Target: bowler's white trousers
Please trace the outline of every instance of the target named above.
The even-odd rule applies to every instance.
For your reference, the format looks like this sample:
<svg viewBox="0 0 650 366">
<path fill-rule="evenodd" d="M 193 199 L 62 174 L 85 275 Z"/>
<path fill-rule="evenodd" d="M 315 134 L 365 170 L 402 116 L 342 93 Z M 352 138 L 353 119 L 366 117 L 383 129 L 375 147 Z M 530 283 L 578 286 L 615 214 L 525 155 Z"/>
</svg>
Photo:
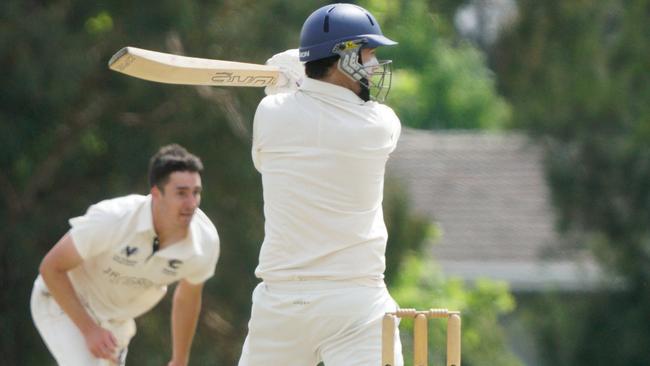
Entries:
<svg viewBox="0 0 650 366">
<path fill-rule="evenodd" d="M 248 334 L 238 366 L 315 366 L 322 361 L 327 366 L 381 366 L 381 335 L 382 319 L 385 312 L 394 311 L 397 306 L 384 285 L 370 287 L 344 281 L 284 281 L 280 282 L 262 282 L 253 291 L 253 302 Z M 396 329 L 395 351 L 398 366 L 403 364 L 398 330 Z"/>
<path fill-rule="evenodd" d="M 117 364 L 107 360 L 94 357 L 90 351 L 81 332 L 45 288 L 36 284 L 33 289 L 31 297 L 31 311 L 33 320 L 41 336 L 50 352 L 56 360 L 59 366 L 113 366 Z M 120 322 L 114 321 L 101 321 L 96 319 L 101 326 L 112 332 L 118 341 L 118 347 L 117 354 L 120 361 L 119 366 L 125 365 L 128 343 L 135 333 L 135 324 L 133 320 L 128 320 Z"/>
</svg>

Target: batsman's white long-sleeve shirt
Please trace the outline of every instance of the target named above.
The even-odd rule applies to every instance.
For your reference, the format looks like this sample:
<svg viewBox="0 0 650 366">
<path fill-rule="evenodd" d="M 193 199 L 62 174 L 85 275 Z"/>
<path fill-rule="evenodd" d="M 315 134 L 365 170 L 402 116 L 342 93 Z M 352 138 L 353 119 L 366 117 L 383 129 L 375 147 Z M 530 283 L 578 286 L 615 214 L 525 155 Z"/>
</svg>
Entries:
<svg viewBox="0 0 650 366">
<path fill-rule="evenodd" d="M 262 100 L 255 114 L 252 155 L 255 166 L 262 175 L 264 197 L 265 237 L 255 275 L 267 281 L 305 279 L 337 279 L 380 280 L 384 276 L 387 233 L 383 217 L 382 204 L 385 166 L 389 155 L 395 148 L 401 129 L 399 120 L 390 107 L 374 102 L 365 102 L 348 89 L 328 83 L 306 78 L 298 92 L 270 95 Z"/>
</svg>

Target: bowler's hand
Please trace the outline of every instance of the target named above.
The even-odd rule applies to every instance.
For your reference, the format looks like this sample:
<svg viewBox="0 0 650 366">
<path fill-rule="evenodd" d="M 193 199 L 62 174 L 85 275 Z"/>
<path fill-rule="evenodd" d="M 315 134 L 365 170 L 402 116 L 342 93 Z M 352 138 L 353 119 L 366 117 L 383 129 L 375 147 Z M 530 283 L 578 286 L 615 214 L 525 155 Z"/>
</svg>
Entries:
<svg viewBox="0 0 650 366">
<path fill-rule="evenodd" d="M 111 332 L 97 325 L 96 325 L 83 333 L 88 347 L 92 354 L 98 358 L 110 360 L 115 363 L 119 363 L 117 359 L 116 351 L 118 345 L 117 340 Z"/>
<path fill-rule="evenodd" d="M 279 93 L 295 91 L 302 82 L 305 76 L 304 66 L 299 57 L 299 49 L 289 49 L 273 56 L 265 62 L 268 65 L 275 66 L 279 68 L 281 72 L 276 84 L 265 88 L 265 93 L 268 95 Z"/>
</svg>

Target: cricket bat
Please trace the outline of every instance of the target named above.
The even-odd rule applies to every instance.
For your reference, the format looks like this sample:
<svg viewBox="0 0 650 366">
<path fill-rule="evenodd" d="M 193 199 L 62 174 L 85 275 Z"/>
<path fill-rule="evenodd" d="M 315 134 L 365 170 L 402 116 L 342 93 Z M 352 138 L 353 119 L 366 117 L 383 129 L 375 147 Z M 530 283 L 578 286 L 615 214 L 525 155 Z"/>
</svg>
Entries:
<svg viewBox="0 0 650 366">
<path fill-rule="evenodd" d="M 172 84 L 193 85 L 224 86 L 255 87 L 264 87 L 277 84 L 280 72 L 279 67 L 258 64 L 189 57 L 167 53 L 157 52 L 134 47 L 124 47 L 112 56 L 108 63 L 109 69 L 134 77 L 155 82 Z"/>
</svg>

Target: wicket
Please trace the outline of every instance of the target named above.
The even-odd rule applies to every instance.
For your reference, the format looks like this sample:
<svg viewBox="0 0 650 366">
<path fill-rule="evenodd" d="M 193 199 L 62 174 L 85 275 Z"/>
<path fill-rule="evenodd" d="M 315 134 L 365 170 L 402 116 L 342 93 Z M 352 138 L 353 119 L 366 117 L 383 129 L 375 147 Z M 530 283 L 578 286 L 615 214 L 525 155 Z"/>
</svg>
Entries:
<svg viewBox="0 0 650 366">
<path fill-rule="evenodd" d="M 427 366 L 428 360 L 428 318 L 447 318 L 447 343 L 446 366 L 460 366 L 461 342 L 461 319 L 459 311 L 450 311 L 446 309 L 432 309 L 423 311 L 419 311 L 414 309 L 398 309 L 397 311 L 386 313 L 383 319 L 382 328 L 382 366 L 395 366 L 394 340 L 395 334 L 395 323 L 397 318 L 414 318 L 413 342 L 414 346 L 414 366 Z"/>
</svg>

